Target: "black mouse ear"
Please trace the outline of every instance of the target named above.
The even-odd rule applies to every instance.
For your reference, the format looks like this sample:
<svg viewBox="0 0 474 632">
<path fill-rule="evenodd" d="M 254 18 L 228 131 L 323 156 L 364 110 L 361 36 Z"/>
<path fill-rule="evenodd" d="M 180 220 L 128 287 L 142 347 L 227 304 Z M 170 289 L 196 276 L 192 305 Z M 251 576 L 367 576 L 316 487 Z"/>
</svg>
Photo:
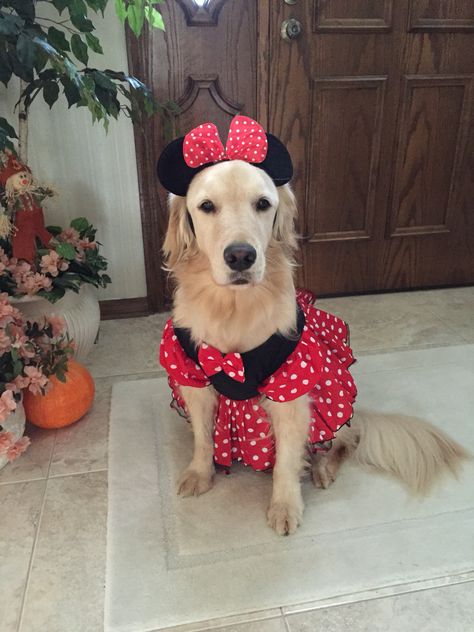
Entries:
<svg viewBox="0 0 474 632">
<path fill-rule="evenodd" d="M 184 137 L 180 137 L 167 145 L 161 154 L 157 164 L 157 175 L 162 185 L 170 192 L 179 196 L 186 196 L 189 185 L 192 179 L 204 166 L 199 168 L 192 168 L 187 165 L 184 159 L 183 150 Z"/>
<path fill-rule="evenodd" d="M 266 158 L 260 163 L 255 165 L 264 170 L 272 179 L 276 186 L 281 186 L 289 182 L 293 175 L 293 167 L 291 157 L 286 147 L 278 138 L 271 134 L 267 133 L 268 147 Z"/>
</svg>

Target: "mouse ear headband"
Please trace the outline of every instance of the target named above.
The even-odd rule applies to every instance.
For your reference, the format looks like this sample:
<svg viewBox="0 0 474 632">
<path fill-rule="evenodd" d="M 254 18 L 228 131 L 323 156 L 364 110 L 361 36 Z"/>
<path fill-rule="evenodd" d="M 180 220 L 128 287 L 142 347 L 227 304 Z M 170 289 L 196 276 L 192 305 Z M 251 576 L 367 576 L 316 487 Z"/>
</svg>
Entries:
<svg viewBox="0 0 474 632">
<path fill-rule="evenodd" d="M 157 170 L 159 180 L 167 190 L 179 196 L 185 196 L 191 181 L 196 174 L 205 168 L 220 162 L 231 160 L 242 160 L 263 169 L 272 179 L 277 187 L 290 182 L 293 172 L 291 158 L 286 148 L 281 141 L 271 134 L 266 133 L 257 122 L 247 116 L 235 116 L 231 123 L 225 149 L 220 139 L 216 126 L 211 123 L 202 124 L 192 130 L 185 136 L 172 141 L 163 151 L 158 161 Z"/>
</svg>

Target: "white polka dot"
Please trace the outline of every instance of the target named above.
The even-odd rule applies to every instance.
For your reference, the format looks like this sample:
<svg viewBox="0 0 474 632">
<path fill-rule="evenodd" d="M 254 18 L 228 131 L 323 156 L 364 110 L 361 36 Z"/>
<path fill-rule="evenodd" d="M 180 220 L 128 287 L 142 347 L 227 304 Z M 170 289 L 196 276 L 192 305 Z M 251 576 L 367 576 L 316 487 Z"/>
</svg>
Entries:
<svg viewBox="0 0 474 632">
<path fill-rule="evenodd" d="M 227 452 L 223 452 L 222 455 L 222 457 L 227 457 L 228 455 L 228 453 Z"/>
<path fill-rule="evenodd" d="M 326 380 L 325 384 L 327 385 L 325 386 L 329 386 L 333 383 L 332 382 L 331 380 Z"/>
<path fill-rule="evenodd" d="M 257 461 L 259 457 L 257 455 L 253 455 L 252 459 L 255 461 Z"/>
</svg>

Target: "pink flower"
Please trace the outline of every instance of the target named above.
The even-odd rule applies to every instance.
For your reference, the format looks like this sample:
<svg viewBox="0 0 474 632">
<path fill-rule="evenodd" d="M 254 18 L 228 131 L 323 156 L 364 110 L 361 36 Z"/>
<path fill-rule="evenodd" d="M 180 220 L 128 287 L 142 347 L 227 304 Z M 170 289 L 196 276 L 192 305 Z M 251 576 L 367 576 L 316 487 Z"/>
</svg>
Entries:
<svg viewBox="0 0 474 632">
<path fill-rule="evenodd" d="M 80 238 L 79 232 L 75 229 L 71 227 L 64 229 L 58 236 L 59 240 L 77 246 Z"/>
<path fill-rule="evenodd" d="M 24 436 L 15 443 L 10 445 L 6 452 L 7 458 L 10 462 L 14 460 L 24 452 L 30 444 L 30 440 L 28 437 Z"/>
<path fill-rule="evenodd" d="M 0 432 L 0 455 L 2 455 L 6 453 L 9 448 L 10 448 L 14 441 L 14 435 L 10 432 Z"/>
<path fill-rule="evenodd" d="M 11 339 L 1 328 L 0 330 L 0 354 L 7 353 L 11 348 Z"/>
<path fill-rule="evenodd" d="M 9 303 L 7 294 L 3 292 L 0 296 L 0 327 L 4 327 L 8 324 L 14 320 L 16 313 L 16 309 Z"/>
<path fill-rule="evenodd" d="M 42 255 L 40 265 L 42 273 L 44 274 L 48 273 L 55 277 L 59 274 L 59 271 L 63 271 L 68 270 L 69 264 L 60 257 L 56 252 L 52 250 L 48 255 Z"/>
<path fill-rule="evenodd" d="M 17 292 L 21 294 L 26 293 L 24 294 L 33 295 L 42 289 L 49 290 L 52 285 L 52 280 L 43 274 L 37 273 L 30 272 L 23 274 L 18 274 L 14 273 L 13 277 L 17 285 Z"/>
<path fill-rule="evenodd" d="M 30 378 L 20 375 L 18 375 L 13 381 L 8 383 L 5 385 L 6 389 L 15 392 L 19 392 L 28 386 L 30 382 Z"/>
<path fill-rule="evenodd" d="M 50 326 L 51 324 L 53 337 L 60 336 L 64 332 L 66 325 L 64 318 L 60 316 L 54 314 L 47 317 L 47 321 Z"/>
<path fill-rule="evenodd" d="M 90 242 L 88 238 L 79 241 L 79 247 L 85 249 L 95 249 L 97 248 L 97 244 L 95 241 L 91 242 Z"/>
<path fill-rule="evenodd" d="M 48 382 L 48 378 L 43 374 L 41 370 L 36 367 L 32 366 L 28 366 L 24 368 L 24 372 L 30 380 L 28 390 L 34 394 L 40 394 L 45 388 Z"/>
<path fill-rule="evenodd" d="M 14 399 L 13 394 L 10 390 L 5 390 L 0 397 L 0 422 L 4 421 L 11 412 L 16 409 L 17 404 Z"/>
</svg>

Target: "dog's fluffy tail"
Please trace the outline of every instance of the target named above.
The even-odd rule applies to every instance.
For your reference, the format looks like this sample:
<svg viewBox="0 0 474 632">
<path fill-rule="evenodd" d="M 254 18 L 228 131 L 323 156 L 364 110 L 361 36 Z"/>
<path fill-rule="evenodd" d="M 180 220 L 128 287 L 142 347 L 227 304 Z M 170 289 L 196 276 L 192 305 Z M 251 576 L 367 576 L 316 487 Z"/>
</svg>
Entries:
<svg viewBox="0 0 474 632">
<path fill-rule="evenodd" d="M 342 442 L 358 464 L 391 474 L 398 478 L 413 492 L 419 494 L 425 494 L 442 474 L 449 472 L 456 476 L 462 461 L 470 456 L 463 447 L 451 439 L 443 432 L 428 422 L 416 418 L 397 415 L 387 415 L 362 412 L 354 418 L 350 431 L 343 433 Z"/>
</svg>

